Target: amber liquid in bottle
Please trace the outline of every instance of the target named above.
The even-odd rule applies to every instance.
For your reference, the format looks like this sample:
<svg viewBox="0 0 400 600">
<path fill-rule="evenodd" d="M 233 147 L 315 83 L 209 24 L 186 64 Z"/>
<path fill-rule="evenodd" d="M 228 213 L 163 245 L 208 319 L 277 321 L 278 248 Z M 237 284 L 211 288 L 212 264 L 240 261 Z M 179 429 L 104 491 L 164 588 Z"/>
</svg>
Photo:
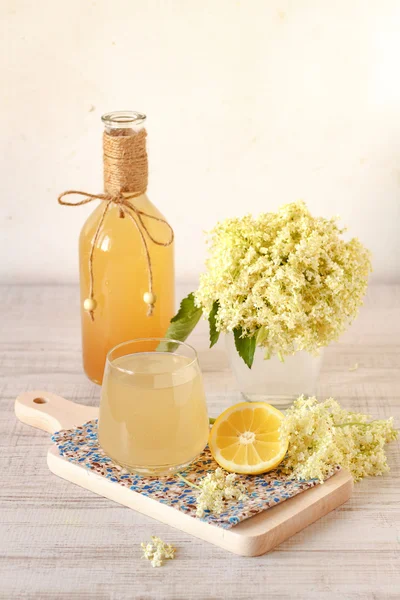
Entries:
<svg viewBox="0 0 400 600">
<path fill-rule="evenodd" d="M 82 229 L 79 244 L 83 364 L 85 372 L 92 381 L 101 384 L 107 353 L 117 344 L 138 338 L 159 337 L 164 336 L 174 313 L 174 267 L 173 244 L 166 246 L 158 245 L 147 239 L 153 276 L 153 289 L 157 298 L 152 316 L 147 316 L 148 306 L 143 299 L 144 294 L 149 291 L 148 266 L 141 236 L 129 217 L 121 218 L 118 206 L 112 204 L 106 215 L 95 245 L 93 257 L 93 266 L 94 296 L 96 303 L 93 320 L 83 306 L 84 300 L 88 298 L 90 282 L 89 269 L 89 255 L 99 221 L 104 208 L 103 201 L 88 218 Z M 162 242 L 166 242 L 170 235 L 165 223 L 142 217 L 152 237 Z M 145 193 L 130 201 L 139 209 L 152 216 L 164 218 Z"/>
</svg>

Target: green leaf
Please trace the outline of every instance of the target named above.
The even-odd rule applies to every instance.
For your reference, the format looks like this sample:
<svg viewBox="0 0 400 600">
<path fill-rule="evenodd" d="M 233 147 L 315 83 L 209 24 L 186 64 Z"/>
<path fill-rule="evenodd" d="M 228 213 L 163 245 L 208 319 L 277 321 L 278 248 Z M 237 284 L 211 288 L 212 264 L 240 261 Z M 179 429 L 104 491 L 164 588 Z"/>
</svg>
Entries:
<svg viewBox="0 0 400 600">
<path fill-rule="evenodd" d="M 195 306 L 194 298 L 194 294 L 190 293 L 187 297 L 182 300 L 180 306 L 178 313 L 171 319 L 170 325 L 164 337 L 172 340 L 185 341 L 190 334 L 194 329 L 202 315 L 202 309 Z M 160 343 L 156 351 L 165 351 L 170 352 L 175 350 L 178 345 L 171 342 L 164 343 Z"/>
<path fill-rule="evenodd" d="M 202 312 L 202 309 L 197 307 L 195 303 L 194 293 L 191 293 L 181 301 L 180 307 L 176 315 L 171 319 L 171 323 L 176 322 L 183 320 L 187 320 L 192 315 L 195 313 Z"/>
<path fill-rule="evenodd" d="M 219 308 L 219 304 L 218 300 L 214 301 L 214 302 L 208 318 L 209 322 L 210 332 L 210 348 L 214 346 L 217 342 L 219 338 L 220 333 L 216 327 L 216 318 Z"/>
<path fill-rule="evenodd" d="M 242 337 L 242 328 L 235 328 L 233 331 L 235 342 L 236 350 L 247 366 L 251 369 L 253 363 L 256 346 L 256 337 Z"/>
</svg>

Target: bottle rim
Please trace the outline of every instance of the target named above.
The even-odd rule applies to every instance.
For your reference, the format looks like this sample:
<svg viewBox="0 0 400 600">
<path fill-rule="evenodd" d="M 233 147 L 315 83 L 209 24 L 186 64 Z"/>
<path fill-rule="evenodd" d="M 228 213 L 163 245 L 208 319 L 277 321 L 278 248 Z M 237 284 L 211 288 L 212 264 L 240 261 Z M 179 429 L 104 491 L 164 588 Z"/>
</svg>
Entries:
<svg viewBox="0 0 400 600">
<path fill-rule="evenodd" d="M 143 113 L 135 111 L 114 111 L 106 113 L 102 115 L 101 119 L 107 128 L 113 129 L 117 129 L 130 128 L 134 125 L 141 125 L 146 119 L 146 115 Z"/>
</svg>

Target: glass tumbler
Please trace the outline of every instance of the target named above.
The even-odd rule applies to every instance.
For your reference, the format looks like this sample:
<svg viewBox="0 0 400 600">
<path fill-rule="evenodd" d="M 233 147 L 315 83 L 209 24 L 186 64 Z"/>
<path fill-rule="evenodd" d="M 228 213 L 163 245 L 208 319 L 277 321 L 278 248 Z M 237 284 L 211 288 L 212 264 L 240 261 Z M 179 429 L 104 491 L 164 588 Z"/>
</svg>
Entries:
<svg viewBox="0 0 400 600">
<path fill-rule="evenodd" d="M 268 359 L 264 358 L 265 349 L 257 347 L 255 351 L 253 366 L 249 369 L 237 352 L 235 346 L 233 335 L 229 333 L 226 337 L 226 346 L 231 367 L 236 379 L 239 390 L 244 398 L 249 401 L 262 401 L 270 403 L 278 409 L 283 410 L 289 408 L 295 399 L 301 395 L 310 396 L 316 395 L 317 388 L 322 362 L 323 352 L 321 348 L 319 356 L 313 356 L 304 351 L 298 351 L 292 356 L 286 357 L 282 363 L 276 355 Z"/>
<path fill-rule="evenodd" d="M 164 475 L 175 472 L 187 466 L 200 454 L 207 444 L 209 425 L 204 389 L 196 351 L 185 343 L 167 339 L 149 338 L 125 342 L 114 347 L 107 355 L 101 396 L 98 431 L 100 446 L 112 460 L 131 471 L 148 476 Z"/>
</svg>

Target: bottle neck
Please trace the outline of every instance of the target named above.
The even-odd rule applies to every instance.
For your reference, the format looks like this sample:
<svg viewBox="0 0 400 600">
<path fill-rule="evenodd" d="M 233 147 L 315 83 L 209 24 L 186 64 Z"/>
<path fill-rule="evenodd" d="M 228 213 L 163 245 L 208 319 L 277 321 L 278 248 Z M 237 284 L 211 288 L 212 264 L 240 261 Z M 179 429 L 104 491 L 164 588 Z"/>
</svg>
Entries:
<svg viewBox="0 0 400 600">
<path fill-rule="evenodd" d="M 146 146 L 147 131 L 141 128 L 138 132 L 130 128 L 113 128 L 105 131 L 103 135 L 103 157 L 104 179 L 104 191 L 109 194 L 114 195 L 120 192 L 127 193 L 141 194 L 146 192 L 148 181 L 148 162 Z"/>
<path fill-rule="evenodd" d="M 146 140 L 147 132 L 143 127 L 146 117 L 143 113 L 132 111 L 116 111 L 102 115 L 102 120 L 106 129 L 103 136 L 104 191 L 112 196 L 121 193 L 129 193 L 137 195 L 146 193 L 148 178 L 148 165 L 146 147 Z"/>
</svg>

